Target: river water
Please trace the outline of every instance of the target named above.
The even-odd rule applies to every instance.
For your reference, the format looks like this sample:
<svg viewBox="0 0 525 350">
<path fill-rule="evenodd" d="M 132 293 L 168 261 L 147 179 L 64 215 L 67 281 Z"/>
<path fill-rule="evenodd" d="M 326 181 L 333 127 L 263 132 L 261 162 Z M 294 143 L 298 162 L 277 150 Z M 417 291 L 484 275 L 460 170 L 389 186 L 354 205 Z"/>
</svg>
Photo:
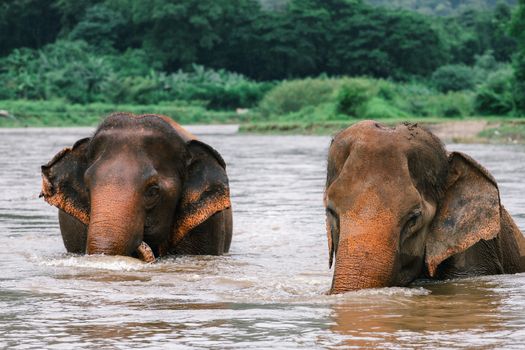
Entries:
<svg viewBox="0 0 525 350">
<path fill-rule="evenodd" d="M 131 258 L 74 256 L 66 254 L 60 236 L 55 209 L 38 198 L 40 187 L 40 167 L 62 148 L 91 133 L 91 129 L 36 129 L 0 130 L 0 348 L 19 349 L 174 349 L 207 348 L 234 349 L 296 349 L 369 347 L 396 349 L 419 348 L 523 348 L 525 344 L 525 274 L 483 277 L 415 285 L 408 288 L 388 288 L 362 291 L 335 296 L 326 295 L 331 283 L 325 234 L 322 198 L 329 137 L 309 136 L 261 136 L 229 134 L 233 128 L 200 128 L 195 131 L 223 155 L 228 167 L 234 213 L 234 234 L 230 254 L 218 257 L 171 257 L 149 266 Z M 523 231 L 525 226 L 525 145 L 467 145 L 455 144 L 448 148 L 467 152 L 487 167 L 499 181 L 502 200 Z"/>
</svg>

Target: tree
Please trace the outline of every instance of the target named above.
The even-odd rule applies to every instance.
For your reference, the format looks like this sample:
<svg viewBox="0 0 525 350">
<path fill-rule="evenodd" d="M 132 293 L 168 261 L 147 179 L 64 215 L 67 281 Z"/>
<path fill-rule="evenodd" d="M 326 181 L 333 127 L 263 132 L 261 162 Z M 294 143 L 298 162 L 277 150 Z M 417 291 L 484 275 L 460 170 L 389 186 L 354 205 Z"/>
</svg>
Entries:
<svg viewBox="0 0 525 350">
<path fill-rule="evenodd" d="M 464 65 L 445 65 L 440 67 L 432 74 L 432 78 L 431 80 L 434 86 L 439 90 L 443 92 L 466 90 L 472 89 L 475 85 L 475 76 L 472 68 Z"/>
<path fill-rule="evenodd" d="M 120 13 L 109 8 L 103 4 L 98 4 L 89 8 L 82 19 L 73 29 L 69 35 L 70 39 L 75 40 L 83 40 L 103 51 L 112 51 L 110 50 L 118 45 L 118 41 L 127 23 L 124 18 Z"/>
<path fill-rule="evenodd" d="M 518 44 L 518 51 L 514 59 L 515 79 L 515 86 L 514 91 L 516 107 L 522 112 L 525 113 L 525 0 L 519 0 L 519 4 L 517 9 L 512 18 L 511 32 L 516 39 Z"/>
<path fill-rule="evenodd" d="M 245 16 L 249 17 L 260 10 L 259 4 L 254 0 L 190 0 L 174 2 L 169 0 L 139 1 L 128 0 L 128 5 L 132 10 L 132 21 L 145 32 L 143 39 L 142 46 L 163 63 L 165 69 L 170 72 L 182 68 L 189 67 L 194 63 L 209 63 L 215 56 L 214 50 L 227 40 L 232 31 L 244 23 Z"/>
<path fill-rule="evenodd" d="M 52 6 L 52 7 L 58 11 L 60 18 L 61 30 L 62 34 L 66 34 L 70 32 L 75 26 L 84 16 L 87 10 L 97 4 L 104 0 L 54 0 Z"/>
<path fill-rule="evenodd" d="M 439 66 L 447 61 L 448 53 L 440 35 L 433 27 L 429 20 L 416 14 L 403 11 L 379 11 L 367 5 L 353 4 L 346 2 L 346 6 L 332 16 L 332 48 L 328 71 L 334 74 L 363 75 L 369 75 L 377 77 L 391 77 L 402 79 L 414 75 L 429 75 Z"/>
<path fill-rule="evenodd" d="M 0 56 L 6 55 L 14 49 L 23 47 L 34 48 L 39 48 L 55 40 L 60 30 L 60 14 L 53 6 L 53 0 L 5 0 L 0 3 Z"/>
</svg>

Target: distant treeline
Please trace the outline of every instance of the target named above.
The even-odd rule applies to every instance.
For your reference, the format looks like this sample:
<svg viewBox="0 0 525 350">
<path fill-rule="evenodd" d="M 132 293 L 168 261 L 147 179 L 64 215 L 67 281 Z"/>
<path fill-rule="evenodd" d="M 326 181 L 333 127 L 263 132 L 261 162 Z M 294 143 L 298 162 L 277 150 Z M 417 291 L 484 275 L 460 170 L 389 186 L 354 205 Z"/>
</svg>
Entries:
<svg viewBox="0 0 525 350">
<path fill-rule="evenodd" d="M 473 8 L 480 10 L 481 9 L 489 9 L 494 7 L 501 3 L 507 4 L 512 6 L 516 4 L 517 0 L 365 0 L 366 3 L 376 6 L 381 6 L 416 11 L 423 14 L 442 16 L 449 16 Z M 279 11 L 285 9 L 290 0 L 259 0 L 263 8 L 268 10 Z"/>
<path fill-rule="evenodd" d="M 102 102 L 106 103 L 153 104 L 165 101 L 189 101 L 211 109 L 229 109 L 239 107 L 255 107 L 278 81 L 314 77 L 365 77 L 426 85 L 440 93 L 467 91 L 473 96 L 486 96 L 478 101 L 488 101 L 488 106 L 472 109 L 478 112 L 504 114 L 525 109 L 525 0 L 519 0 L 517 8 L 501 1 L 486 7 L 465 7 L 449 16 L 428 16 L 412 11 L 374 6 L 363 0 L 291 0 L 284 2 L 248 0 L 164 0 L 146 1 L 124 0 L 7 0 L 0 3 L 0 100 L 32 99 L 37 100 L 63 99 L 75 103 Z M 455 7 L 470 1 L 440 1 Z"/>
<path fill-rule="evenodd" d="M 324 73 L 330 75 L 364 75 L 383 78 L 406 79 L 416 76 L 430 76 L 438 66 L 453 63 L 473 64 L 476 56 L 491 50 L 498 61 L 509 61 L 516 47 L 516 41 L 508 35 L 506 29 L 511 17 L 511 7 L 501 2 L 494 11 L 472 8 L 451 17 L 431 18 L 409 11 L 379 9 L 359 0 L 290 0 L 283 11 L 264 11 L 257 0 L 195 0 L 175 1 L 167 0 L 145 1 L 123 0 L 7 0 L 0 5 L 0 56 L 8 55 L 16 48 L 26 47 L 38 49 L 57 40 L 83 40 L 93 47 L 97 54 L 114 54 L 134 50 L 153 69 L 170 73 L 197 64 L 216 69 L 220 68 L 240 73 L 254 79 L 267 80 L 315 76 Z"/>
<path fill-rule="evenodd" d="M 379 6 L 386 6 L 394 8 L 401 8 L 413 10 L 423 14 L 443 16 L 449 16 L 473 8 L 478 10 L 483 9 L 487 10 L 497 6 L 500 4 L 515 5 L 517 1 L 515 0 L 366 0 L 367 3 Z"/>
</svg>

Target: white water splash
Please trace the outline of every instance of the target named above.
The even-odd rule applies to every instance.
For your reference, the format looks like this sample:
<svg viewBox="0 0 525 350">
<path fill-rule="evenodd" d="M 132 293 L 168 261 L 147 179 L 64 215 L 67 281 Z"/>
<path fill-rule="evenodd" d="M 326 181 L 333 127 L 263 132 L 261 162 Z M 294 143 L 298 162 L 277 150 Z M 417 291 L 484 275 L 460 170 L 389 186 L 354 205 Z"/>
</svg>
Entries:
<svg viewBox="0 0 525 350">
<path fill-rule="evenodd" d="M 37 257 L 35 262 L 40 265 L 44 266 L 63 267 L 73 267 L 93 269 L 98 269 L 116 271 L 134 271 L 145 270 L 151 265 L 134 258 L 122 256 L 89 255 L 88 255 L 82 256 L 69 256 L 58 258 L 49 258 Z"/>
</svg>

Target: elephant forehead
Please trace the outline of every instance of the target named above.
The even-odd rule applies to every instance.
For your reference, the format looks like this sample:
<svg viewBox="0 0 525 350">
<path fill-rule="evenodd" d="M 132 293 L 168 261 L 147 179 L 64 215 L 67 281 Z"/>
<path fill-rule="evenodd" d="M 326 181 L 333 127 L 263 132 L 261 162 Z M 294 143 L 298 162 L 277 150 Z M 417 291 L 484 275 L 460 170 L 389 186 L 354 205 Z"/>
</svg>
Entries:
<svg viewBox="0 0 525 350">
<path fill-rule="evenodd" d="M 345 140 L 365 139 L 369 138 L 373 139 L 379 137 L 395 137 L 396 133 L 396 128 L 392 128 L 372 120 L 366 120 L 357 123 L 349 127 L 338 134 L 337 134 L 335 139 L 338 141 Z"/>
<path fill-rule="evenodd" d="M 406 157 L 400 153 L 385 148 L 381 151 L 372 152 L 364 147 L 356 147 L 346 160 L 344 165 L 337 177 L 329 186 L 326 192 L 327 199 L 335 204 L 342 211 L 351 211 L 354 215 L 369 219 L 377 215 L 385 217 L 386 212 L 377 214 L 381 210 L 390 210 L 390 215 L 397 216 L 403 214 L 421 201 L 421 197 L 410 175 Z"/>
<path fill-rule="evenodd" d="M 364 143 L 368 142 L 375 143 L 380 141 L 384 144 L 389 142 L 396 143 L 397 147 L 400 148 L 407 147 L 411 142 L 420 138 L 424 138 L 430 136 L 429 132 L 415 124 L 405 123 L 391 127 L 372 120 L 366 120 L 357 123 L 338 133 L 334 138 L 334 144 L 347 145 L 357 141 Z"/>
<path fill-rule="evenodd" d="M 393 212 L 395 207 L 390 205 L 386 205 L 384 196 L 381 196 L 379 191 L 377 191 L 371 188 L 367 188 L 357 194 L 352 202 L 351 209 L 341 213 L 341 217 L 349 219 L 352 222 L 358 224 L 364 224 L 363 220 L 368 224 L 372 222 L 392 221 L 395 216 Z"/>
<path fill-rule="evenodd" d="M 376 216 L 397 216 L 405 213 L 421 200 L 421 196 L 409 178 L 402 178 L 398 176 L 389 177 L 379 176 L 371 176 L 355 177 L 343 175 L 339 177 L 331 184 L 326 193 L 328 202 L 332 203 L 332 206 L 338 208 L 340 212 L 350 212 L 355 216 L 370 219 Z"/>
<path fill-rule="evenodd" d="M 146 126 L 139 125 L 135 127 L 120 128 L 101 130 L 92 139 L 91 143 L 98 142 L 109 142 L 120 143 L 125 142 L 128 144 L 139 144 L 161 142 L 174 142 L 178 141 L 182 144 L 182 139 L 175 133 L 163 132 L 157 129 L 153 129 Z"/>
<path fill-rule="evenodd" d="M 93 139 L 90 144 L 90 153 L 91 157 L 104 153 L 105 156 L 119 155 L 123 153 L 128 153 L 137 156 L 145 155 L 153 161 L 158 160 L 162 162 L 177 156 L 183 157 L 186 150 L 185 145 L 181 138 L 174 133 L 166 134 L 159 131 L 145 128 L 139 128 L 135 129 L 112 129 L 99 132 Z"/>
<path fill-rule="evenodd" d="M 355 140 L 349 148 L 347 156 L 341 169 L 340 176 L 347 177 L 366 183 L 373 182 L 377 185 L 381 183 L 390 183 L 403 184 L 407 185 L 410 181 L 410 175 L 407 162 L 408 162 L 406 154 L 392 138 L 385 138 L 376 140 L 364 139 Z"/>
</svg>

